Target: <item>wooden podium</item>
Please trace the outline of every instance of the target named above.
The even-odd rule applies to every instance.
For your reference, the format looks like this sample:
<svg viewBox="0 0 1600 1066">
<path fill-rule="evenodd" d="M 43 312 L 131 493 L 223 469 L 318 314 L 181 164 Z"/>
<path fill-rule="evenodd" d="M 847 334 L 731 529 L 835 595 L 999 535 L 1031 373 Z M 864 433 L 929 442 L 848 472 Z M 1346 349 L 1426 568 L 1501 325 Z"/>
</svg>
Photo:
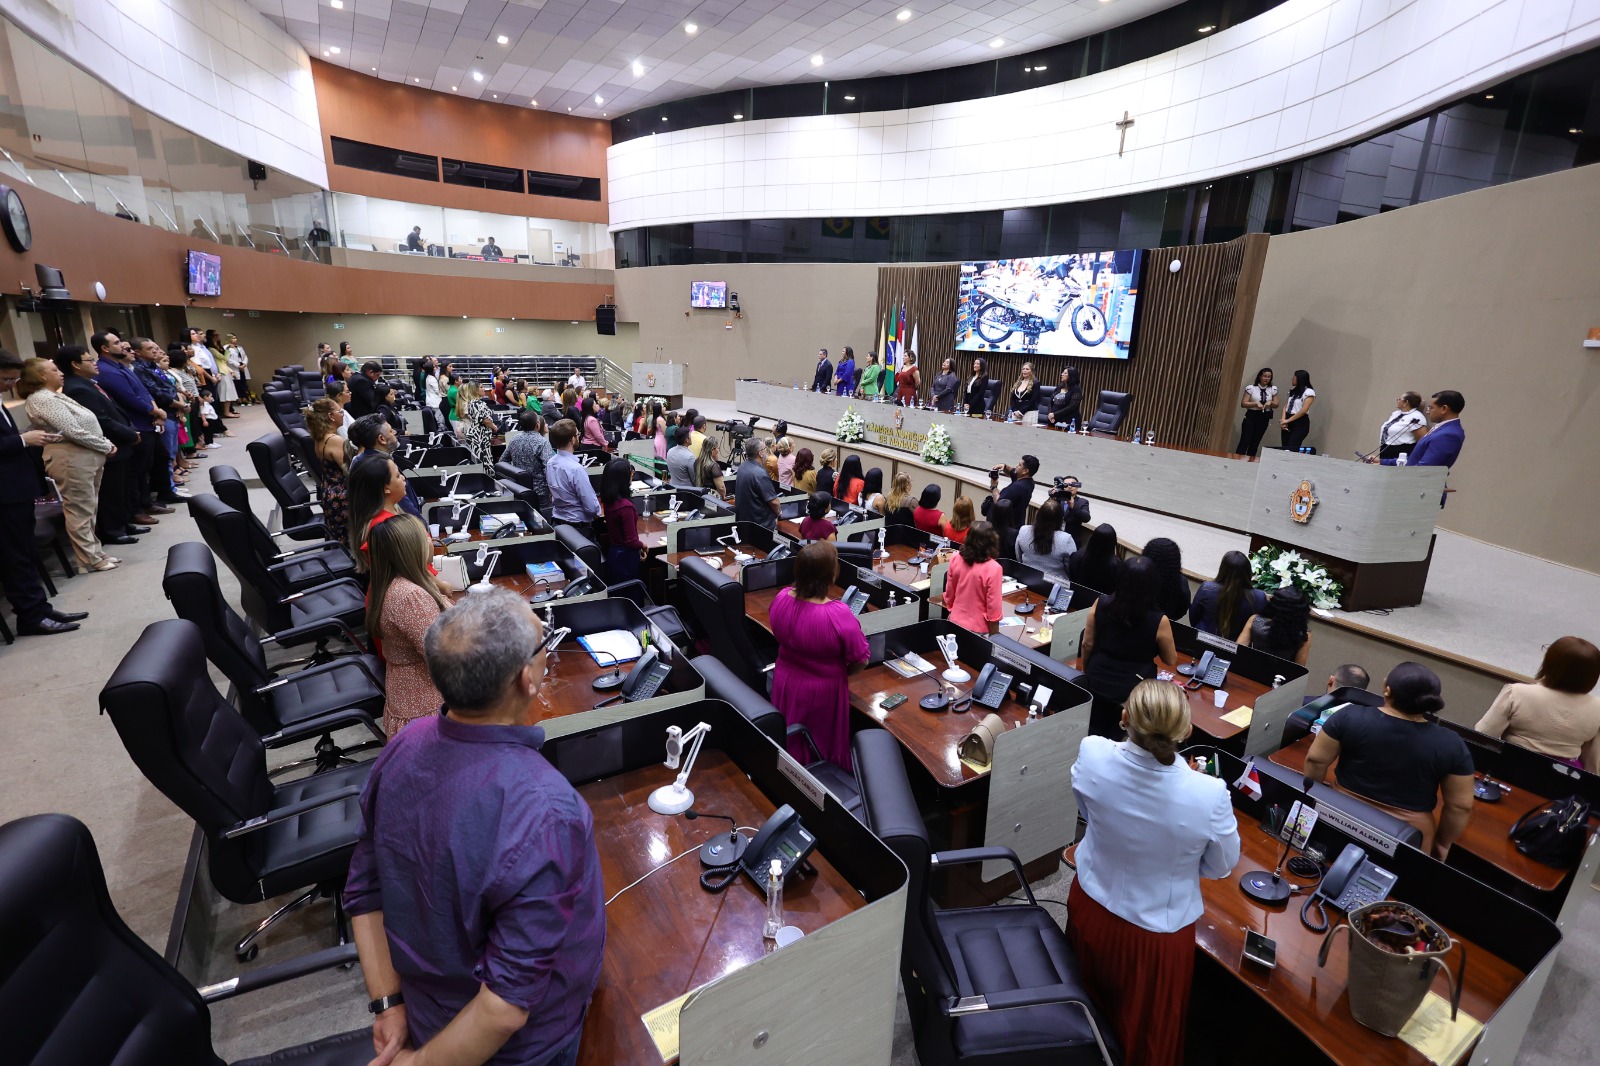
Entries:
<svg viewBox="0 0 1600 1066">
<path fill-rule="evenodd" d="M 653 396 L 662 397 L 668 409 L 682 408 L 685 364 L 673 363 L 650 363 L 634 362 L 632 366 L 631 379 L 632 391 L 635 399 Z"/>
</svg>

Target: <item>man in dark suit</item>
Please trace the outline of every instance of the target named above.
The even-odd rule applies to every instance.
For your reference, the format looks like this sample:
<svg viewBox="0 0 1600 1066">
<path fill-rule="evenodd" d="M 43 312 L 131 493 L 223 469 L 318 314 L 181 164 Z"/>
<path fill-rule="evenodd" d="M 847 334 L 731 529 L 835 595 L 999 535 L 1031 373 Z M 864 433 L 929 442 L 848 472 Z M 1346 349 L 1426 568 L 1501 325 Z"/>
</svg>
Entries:
<svg viewBox="0 0 1600 1066">
<path fill-rule="evenodd" d="M 376 383 L 381 379 L 382 371 L 381 365 L 375 361 L 367 361 L 362 365 L 360 373 L 349 378 L 347 383 L 352 394 L 348 407 L 353 419 L 376 413 L 377 406 L 376 393 Z"/>
<path fill-rule="evenodd" d="M 136 543 L 137 535 L 150 532 L 149 527 L 132 524 L 127 505 L 130 459 L 142 437 L 132 426 L 124 412 L 98 385 L 99 363 L 98 356 L 79 345 L 67 345 L 58 350 L 55 360 L 64 377 L 63 392 L 95 415 L 103 434 L 116 446 L 116 452 L 106 463 L 99 494 L 96 514 L 97 534 L 102 543 L 124 545 Z"/>
<path fill-rule="evenodd" d="M 814 373 L 812 391 L 833 392 L 833 366 L 828 357 L 827 349 L 819 349 L 819 360 Z"/>
<path fill-rule="evenodd" d="M 6 394 L 10 393 L 21 376 L 23 361 L 12 352 L 0 348 L 0 584 L 15 613 L 19 635 L 51 635 L 80 629 L 78 622 L 88 617 L 87 612 L 73 613 L 58 612 L 50 604 L 39 576 L 34 537 L 36 499 L 45 492 L 38 455 L 31 451 L 62 439 L 60 435 L 42 430 L 22 432 L 3 402 Z"/>
<path fill-rule="evenodd" d="M 165 416 L 133 371 L 133 347 L 113 332 L 105 331 L 91 336 L 91 347 L 100 359 L 98 384 L 122 410 L 131 425 L 141 436 L 130 456 L 127 481 L 128 511 L 139 525 L 154 525 L 157 515 L 172 513 L 173 508 L 152 498 L 150 472 L 155 454 L 165 428 Z"/>
<path fill-rule="evenodd" d="M 1028 508 L 1031 502 L 1036 484 L 1034 477 L 1040 466 L 1038 458 L 1030 454 L 1024 454 L 1018 464 L 1005 471 L 1014 479 L 1003 489 L 998 488 L 999 473 L 1002 468 L 998 467 L 990 471 L 990 486 L 989 493 L 982 503 L 982 514 L 989 517 L 995 498 L 1011 500 L 1013 520 L 1018 527 L 1027 522 Z"/>
</svg>

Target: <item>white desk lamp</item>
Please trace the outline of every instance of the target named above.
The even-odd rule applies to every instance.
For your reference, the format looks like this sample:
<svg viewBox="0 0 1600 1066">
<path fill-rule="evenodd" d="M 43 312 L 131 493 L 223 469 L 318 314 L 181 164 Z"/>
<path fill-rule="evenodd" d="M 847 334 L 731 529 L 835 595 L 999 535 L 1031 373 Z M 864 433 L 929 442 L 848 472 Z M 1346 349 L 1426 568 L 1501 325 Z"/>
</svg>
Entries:
<svg viewBox="0 0 1600 1066">
<path fill-rule="evenodd" d="M 953 683 L 962 683 L 970 680 L 971 675 L 958 664 L 958 643 L 955 634 L 944 634 L 936 637 L 936 641 L 947 661 L 948 667 L 941 675 L 944 679 Z"/>
<path fill-rule="evenodd" d="M 737 546 L 738 540 L 738 533 L 736 529 L 721 537 L 717 538 L 716 542 L 725 546 L 732 552 L 735 563 L 741 566 L 754 561 L 753 555 L 740 551 Z"/>
<path fill-rule="evenodd" d="M 711 728 L 706 722 L 700 722 L 685 734 L 678 726 L 668 726 L 667 731 L 667 755 L 664 765 L 670 769 L 678 769 L 685 742 L 690 744 L 688 759 L 672 784 L 663 786 L 653 791 L 648 799 L 649 808 L 657 813 L 667 815 L 679 814 L 689 809 L 694 804 L 694 793 L 685 786 L 705 739 Z"/>
<path fill-rule="evenodd" d="M 493 588 L 491 581 L 495 566 L 502 553 L 500 550 L 489 551 L 486 544 L 479 547 L 473 564 L 483 569 L 479 581 L 469 587 L 469 592 L 485 592 Z"/>
</svg>

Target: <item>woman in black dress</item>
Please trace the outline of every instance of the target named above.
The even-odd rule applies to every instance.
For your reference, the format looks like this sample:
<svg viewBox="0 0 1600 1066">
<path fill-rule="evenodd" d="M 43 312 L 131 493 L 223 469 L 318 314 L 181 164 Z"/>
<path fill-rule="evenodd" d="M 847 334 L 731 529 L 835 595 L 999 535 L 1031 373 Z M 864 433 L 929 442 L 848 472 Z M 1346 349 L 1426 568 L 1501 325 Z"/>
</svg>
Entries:
<svg viewBox="0 0 1600 1066">
<path fill-rule="evenodd" d="M 1116 530 L 1110 524 L 1101 524 L 1091 532 L 1083 549 L 1072 555 L 1068 562 L 1068 577 L 1074 589 L 1069 610 L 1080 610 L 1095 602 L 1099 597 L 1116 591 L 1122 564 L 1116 555 L 1118 542 Z"/>
<path fill-rule="evenodd" d="M 1273 370 L 1265 367 L 1259 370 L 1252 385 L 1245 387 L 1241 400 L 1241 407 L 1245 409 L 1239 442 L 1236 451 L 1239 455 L 1256 456 L 1261 442 L 1272 420 L 1272 412 L 1278 405 L 1277 390 L 1273 383 Z"/>
<path fill-rule="evenodd" d="M 939 371 L 931 383 L 931 398 L 936 409 L 945 412 L 954 412 L 960 383 L 955 368 L 955 361 L 951 358 L 946 358 L 941 363 Z"/>
<path fill-rule="evenodd" d="M 1156 676 L 1155 658 L 1170 667 L 1178 662 L 1170 621 L 1157 607 L 1158 576 L 1155 564 L 1141 555 L 1124 562 L 1115 594 L 1103 597 L 1090 607 L 1082 639 L 1083 686 L 1093 695 L 1088 729 L 1091 734 L 1116 739 L 1122 735 L 1120 723 L 1122 704 L 1139 681 Z"/>
<path fill-rule="evenodd" d="M 1014 412 L 1020 416 L 1035 411 L 1038 406 L 1038 383 L 1035 378 L 1032 363 L 1024 363 L 1010 393 L 1009 404 L 1009 412 Z"/>
<path fill-rule="evenodd" d="M 989 378 L 986 359 L 982 356 L 973 358 L 972 373 L 964 388 L 964 402 L 967 406 L 969 415 L 981 416 L 986 413 L 985 395 Z"/>
<path fill-rule="evenodd" d="M 1293 382 L 1280 421 L 1282 448 L 1287 451 L 1296 451 L 1303 446 L 1311 427 L 1309 413 L 1316 397 L 1308 372 L 1304 370 L 1296 370 L 1293 376 Z"/>
</svg>

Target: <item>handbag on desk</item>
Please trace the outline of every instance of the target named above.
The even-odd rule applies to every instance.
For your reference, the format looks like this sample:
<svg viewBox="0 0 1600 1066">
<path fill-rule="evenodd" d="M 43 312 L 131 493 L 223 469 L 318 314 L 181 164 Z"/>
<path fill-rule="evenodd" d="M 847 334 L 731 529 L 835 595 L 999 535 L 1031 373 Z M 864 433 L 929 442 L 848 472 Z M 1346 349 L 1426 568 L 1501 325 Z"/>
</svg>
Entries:
<svg viewBox="0 0 1600 1066">
<path fill-rule="evenodd" d="M 1551 801 L 1524 813 L 1511 828 L 1508 835 L 1519 852 L 1537 861 L 1556 868 L 1569 868 L 1575 866 L 1581 858 L 1589 834 L 1590 804 L 1579 796 L 1570 796 L 1564 799 Z"/>
<path fill-rule="evenodd" d="M 994 746 L 1000 734 L 1006 731 L 1005 721 L 998 715 L 990 712 L 976 726 L 973 731 L 960 741 L 958 751 L 960 757 L 977 765 L 988 767 L 992 764 Z"/>
</svg>

